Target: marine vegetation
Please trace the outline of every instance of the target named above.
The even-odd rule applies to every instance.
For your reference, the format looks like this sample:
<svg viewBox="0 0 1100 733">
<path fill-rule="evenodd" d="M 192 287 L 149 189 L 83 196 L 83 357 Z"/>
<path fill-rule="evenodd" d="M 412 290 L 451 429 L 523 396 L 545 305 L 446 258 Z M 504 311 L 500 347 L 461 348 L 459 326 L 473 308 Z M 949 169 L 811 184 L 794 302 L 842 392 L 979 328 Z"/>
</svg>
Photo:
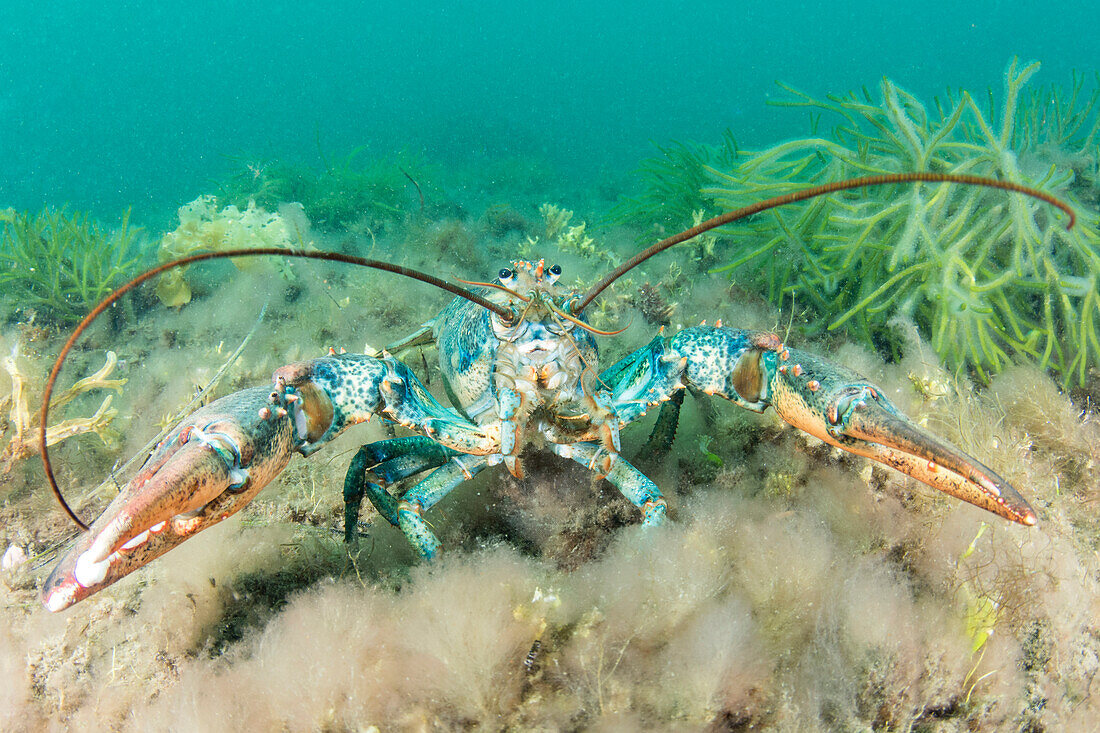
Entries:
<svg viewBox="0 0 1100 733">
<path fill-rule="evenodd" d="M 374 158 L 364 163 L 359 160 L 366 148 L 360 147 L 345 155 L 330 158 L 322 153 L 320 170 L 308 165 L 276 161 L 266 162 L 245 161 L 241 169 L 222 186 L 218 196 L 220 204 L 245 208 L 252 202 L 273 212 L 284 202 L 300 202 L 312 223 L 322 231 L 334 231 L 348 229 L 377 229 L 388 221 L 399 220 L 423 207 L 423 194 L 420 177 L 425 165 Z M 415 179 L 407 172 L 409 168 L 418 171 Z"/>
<path fill-rule="evenodd" d="M 86 213 L 70 213 L 46 207 L 36 214 L 8 209 L 0 212 L 0 297 L 11 306 L 32 309 L 45 320 L 62 327 L 76 323 L 116 286 L 130 278 L 144 259 L 138 247 L 137 230 L 129 226 L 129 212 L 124 213 L 120 227 L 106 231 Z"/>
<path fill-rule="evenodd" d="M 1100 141 L 1100 85 L 1089 91 L 1079 76 L 1068 90 L 1051 85 L 1029 92 L 1024 87 L 1040 67 L 1037 63 L 1021 67 L 1014 61 L 1007 67 L 1000 101 L 981 104 L 968 92 L 949 91 L 928 106 L 886 78 L 876 98 L 867 91 L 818 99 L 786 87 L 792 98 L 777 104 L 810 111 L 814 135 L 755 152 L 740 152 L 736 165 L 713 165 L 714 154 L 701 146 L 693 156 L 672 159 L 691 171 L 677 173 L 684 182 L 709 177 L 697 193 L 708 208 L 727 208 L 817 182 L 868 174 L 918 170 L 986 175 L 1059 193 L 1083 212 L 1073 231 L 1050 225 L 1049 211 L 1022 197 L 1002 197 L 986 190 L 933 184 L 906 189 L 886 187 L 855 196 L 845 193 L 815 200 L 798 210 L 773 210 L 744 225 L 721 231 L 722 248 L 736 255 L 715 270 L 752 283 L 774 303 L 790 300 L 817 313 L 821 330 L 844 328 L 854 337 L 896 359 L 901 342 L 894 318 L 912 319 L 950 369 L 967 368 L 983 382 L 1017 361 L 1031 361 L 1058 374 L 1064 385 L 1083 383 L 1100 362 L 1100 219 L 1095 208 Z"/>
<path fill-rule="evenodd" d="M 295 204 L 283 204 L 277 213 L 272 213 L 250 202 L 243 211 L 232 205 L 219 209 L 215 196 L 202 196 L 178 209 L 179 225 L 175 230 L 164 235 L 159 245 L 159 260 L 163 262 L 179 259 L 198 252 L 214 252 L 247 247 L 291 248 L 308 246 L 309 222 L 300 212 L 301 207 Z M 168 271 L 158 279 L 156 294 L 164 304 L 170 307 L 183 306 L 191 301 L 192 293 L 191 287 L 185 277 L 185 267 L 178 267 Z M 247 260 L 233 260 L 238 269 L 247 265 Z"/>
<path fill-rule="evenodd" d="M 7 473 L 17 461 L 39 452 L 37 413 L 32 417 L 29 406 L 28 381 L 17 344 L 3 360 L 3 368 L 7 372 L 10 384 L 8 394 L 0 396 L 0 442 L 10 434 L 7 444 L 0 453 L 0 473 Z M 46 444 L 51 446 L 82 433 L 95 433 L 108 448 L 117 447 L 119 434 L 110 426 L 119 411 L 111 406 L 113 395 L 107 395 L 94 414 L 86 418 L 71 418 L 46 428 Z M 61 407 L 84 393 L 99 389 L 113 389 L 120 393 L 127 379 L 110 379 L 118 361 L 115 352 L 108 352 L 103 367 L 73 385 L 51 400 L 51 408 Z"/>
<path fill-rule="evenodd" d="M 636 174 L 644 184 L 642 191 L 631 196 L 624 196 L 611 212 L 609 218 L 612 222 L 629 224 L 639 229 L 639 240 L 649 241 L 655 236 L 660 238 L 691 225 L 694 212 L 715 209 L 713 198 L 703 191 L 713 183 L 710 169 L 726 170 L 735 166 L 739 156 L 738 145 L 728 129 L 719 145 L 676 141 L 664 146 L 657 146 L 659 154 L 642 162 Z"/>
</svg>

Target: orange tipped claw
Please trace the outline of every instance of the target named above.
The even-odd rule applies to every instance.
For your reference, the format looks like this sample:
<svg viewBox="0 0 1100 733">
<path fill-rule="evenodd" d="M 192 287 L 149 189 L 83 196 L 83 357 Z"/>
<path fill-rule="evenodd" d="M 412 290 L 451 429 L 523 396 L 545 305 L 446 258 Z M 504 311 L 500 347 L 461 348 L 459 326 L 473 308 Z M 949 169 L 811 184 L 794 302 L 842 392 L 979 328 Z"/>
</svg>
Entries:
<svg viewBox="0 0 1100 733">
<path fill-rule="evenodd" d="M 1028 526 L 1036 525 L 1037 515 L 1024 498 L 1006 480 L 972 457 L 914 424 L 883 396 L 879 389 L 852 373 L 816 356 L 791 349 L 790 358 L 797 368 L 773 370 L 771 380 L 771 403 L 784 420 L 832 445 L 890 466 L 943 492 L 992 512 L 1006 519 Z"/>
<path fill-rule="evenodd" d="M 272 412 L 270 388 L 254 388 L 227 396 L 199 410 L 184 421 L 158 446 L 149 460 L 56 566 L 42 589 L 42 601 L 50 611 L 60 611 L 121 579 L 194 535 L 240 510 L 285 467 L 295 447 L 293 426 L 285 410 Z"/>
</svg>

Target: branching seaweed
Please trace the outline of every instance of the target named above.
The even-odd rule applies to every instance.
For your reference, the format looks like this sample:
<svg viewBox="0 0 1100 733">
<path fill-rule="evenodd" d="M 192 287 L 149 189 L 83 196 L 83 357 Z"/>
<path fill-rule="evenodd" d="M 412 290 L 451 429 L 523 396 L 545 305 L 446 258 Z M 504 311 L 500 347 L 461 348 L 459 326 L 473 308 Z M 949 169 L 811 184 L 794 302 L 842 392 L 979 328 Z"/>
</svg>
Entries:
<svg viewBox="0 0 1100 733">
<path fill-rule="evenodd" d="M 900 348 L 888 325 L 895 314 L 912 318 L 950 368 L 966 367 L 983 381 L 1018 360 L 1031 360 L 1059 374 L 1064 384 L 1083 382 L 1100 359 L 1100 217 L 1081 202 L 1095 196 L 1100 90 L 1086 95 L 1082 78 L 1076 76 L 1069 91 L 1050 85 L 1024 95 L 1024 85 L 1039 68 L 1037 63 L 1021 67 L 1013 60 L 1006 71 L 1000 107 L 990 98 L 984 110 L 967 91 L 949 92 L 930 107 L 884 78 L 879 101 L 866 92 L 818 99 L 784 86 L 791 96 L 777 105 L 809 109 L 817 118 L 836 120 L 830 135 L 792 141 L 749 155 L 732 168 L 707 167 L 713 183 L 700 192 L 728 209 L 812 183 L 858 175 L 916 170 L 987 175 L 1040 188 L 1070 199 L 1081 212 L 1076 228 L 1068 233 L 1039 202 L 986 190 L 939 184 L 883 188 L 815 200 L 799 209 L 776 210 L 723 233 L 739 255 L 713 272 L 735 272 L 756 282 L 774 303 L 790 296 L 815 307 L 829 331 L 842 327 L 883 352 Z"/>
<path fill-rule="evenodd" d="M 129 226 L 129 211 L 124 215 L 120 228 L 106 232 L 85 213 L 68 213 L 46 207 L 36 214 L 11 210 L 0 211 L 0 290 L 11 303 L 35 309 L 44 317 L 61 326 L 75 324 L 118 284 L 130 278 L 142 260 L 137 244 L 137 230 Z"/>
<path fill-rule="evenodd" d="M 376 226 L 383 222 L 401 218 L 415 209 L 414 200 L 423 201 L 421 187 L 424 164 L 400 163 L 383 159 L 360 160 L 365 147 L 359 147 L 344 156 L 330 158 L 321 153 L 322 165 L 320 170 L 307 165 L 282 162 L 253 162 L 246 158 L 239 159 L 239 171 L 220 186 L 219 203 L 245 209 L 251 202 L 274 212 L 282 203 L 297 202 L 302 204 L 309 218 L 318 228 L 329 231 Z M 403 171 L 419 170 L 416 180 Z"/>
<path fill-rule="evenodd" d="M 642 162 L 636 172 L 644 187 L 639 194 L 623 198 L 611 211 L 610 220 L 615 223 L 627 223 L 640 229 L 639 239 L 650 240 L 655 234 L 660 237 L 691 226 L 695 211 L 712 211 L 715 207 L 714 198 L 703 190 L 712 183 L 710 167 L 724 169 L 736 165 L 738 149 L 731 132 L 727 130 L 721 143 L 715 146 L 689 142 L 674 142 L 666 146 L 656 146 L 660 154 Z"/>
<path fill-rule="evenodd" d="M 0 474 L 9 472 L 15 462 L 39 452 L 38 432 L 28 406 L 27 379 L 19 363 L 19 350 L 18 345 L 1 361 L 11 380 L 11 394 L 0 401 L 0 437 L 5 437 L 10 428 L 12 434 L 7 445 L 0 452 Z M 109 449 L 117 445 L 119 434 L 110 426 L 119 411 L 111 406 L 113 395 L 107 395 L 93 416 L 85 418 L 71 418 L 47 427 L 46 435 L 47 445 L 53 445 L 80 434 L 94 432 Z M 83 393 L 99 389 L 113 389 L 120 393 L 127 379 L 109 379 L 117 364 L 116 353 L 108 351 L 104 366 L 91 375 L 82 379 L 51 400 L 51 407 L 59 407 L 70 402 Z M 2 412 L 10 409 L 9 422 L 4 422 Z"/>
</svg>

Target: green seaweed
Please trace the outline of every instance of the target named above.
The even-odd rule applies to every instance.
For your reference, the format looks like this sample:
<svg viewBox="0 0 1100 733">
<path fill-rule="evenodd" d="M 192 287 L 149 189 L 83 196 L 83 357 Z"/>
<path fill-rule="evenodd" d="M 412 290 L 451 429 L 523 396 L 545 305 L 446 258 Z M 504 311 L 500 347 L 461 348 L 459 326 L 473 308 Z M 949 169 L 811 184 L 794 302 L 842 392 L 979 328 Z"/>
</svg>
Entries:
<svg viewBox="0 0 1100 733">
<path fill-rule="evenodd" d="M 713 441 L 713 437 L 709 435 L 700 435 L 698 445 L 700 451 L 708 462 L 719 468 L 724 467 L 724 461 L 720 456 L 710 451 L 709 447 Z"/>
<path fill-rule="evenodd" d="M 4 298 L 15 305 L 32 308 L 42 317 L 60 326 L 75 324 L 117 286 L 135 274 L 143 258 L 137 247 L 137 229 L 129 227 L 129 210 L 124 214 L 120 227 L 106 232 L 85 213 L 68 214 L 64 210 L 45 207 L 37 214 L 7 210 L 0 213 L 0 287 Z"/>
<path fill-rule="evenodd" d="M 320 229 L 330 231 L 375 227 L 388 221 L 400 219 L 419 206 L 417 192 L 409 192 L 415 185 L 403 171 L 407 168 L 422 169 L 423 164 L 404 166 L 397 161 L 380 159 L 360 160 L 366 148 L 360 147 L 345 155 L 332 158 L 322 155 L 320 169 L 302 164 L 277 161 L 254 162 L 244 157 L 233 159 L 240 169 L 220 186 L 219 203 L 223 206 L 232 204 L 244 210 L 251 200 L 263 208 L 276 212 L 280 203 L 301 202 L 312 224 Z"/>
<path fill-rule="evenodd" d="M 712 183 L 711 168 L 723 168 L 735 165 L 739 152 L 732 133 L 727 129 L 720 144 L 715 146 L 698 143 L 675 141 L 666 146 L 656 146 L 660 155 L 643 160 L 636 173 L 642 187 L 640 193 L 620 199 L 608 216 L 612 223 L 627 224 L 639 228 L 639 240 L 651 240 L 654 236 L 661 237 L 692 226 L 693 214 L 698 211 L 713 211 L 716 205 L 712 196 L 703 190 Z"/>
<path fill-rule="evenodd" d="M 782 208 L 721 232 L 739 255 L 711 272 L 726 272 L 756 284 L 774 303 L 790 298 L 817 311 L 822 329 L 846 328 L 850 334 L 890 356 L 902 348 L 889 323 L 898 315 L 911 318 L 951 369 L 966 368 L 984 382 L 1016 361 L 1032 361 L 1057 373 L 1064 384 L 1081 383 L 1100 362 L 1100 219 L 1084 205 L 1096 192 L 1100 89 L 1085 95 L 1083 78 L 1076 76 L 1069 90 L 1049 85 L 1022 95 L 1023 87 L 1040 66 L 1036 63 L 1021 67 L 1014 60 L 1005 72 L 1003 97 L 998 108 L 991 91 L 985 109 L 967 92 L 949 92 L 929 107 L 885 78 L 879 100 L 866 91 L 818 99 L 784 86 L 792 98 L 775 104 L 810 110 L 815 131 L 827 119 L 836 123 L 830 134 L 791 141 L 748 155 L 727 170 L 708 165 L 712 183 L 699 192 L 729 209 L 811 184 L 862 175 L 918 170 L 985 175 L 1040 188 L 1071 201 L 1079 213 L 1076 227 L 1068 232 L 1047 206 L 1027 198 L 979 188 L 937 184 L 881 187 L 817 199 L 799 208 Z"/>
</svg>

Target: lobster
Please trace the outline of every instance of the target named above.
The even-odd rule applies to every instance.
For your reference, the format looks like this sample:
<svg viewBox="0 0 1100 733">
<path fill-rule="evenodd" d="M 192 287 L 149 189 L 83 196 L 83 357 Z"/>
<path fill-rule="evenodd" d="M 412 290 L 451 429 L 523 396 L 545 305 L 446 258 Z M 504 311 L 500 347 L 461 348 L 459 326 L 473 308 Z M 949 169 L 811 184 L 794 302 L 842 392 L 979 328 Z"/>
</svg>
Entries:
<svg viewBox="0 0 1100 733">
<path fill-rule="evenodd" d="M 653 245 L 616 269 L 583 295 L 561 284 L 561 268 L 541 260 L 512 262 L 491 282 L 465 282 L 472 291 L 397 265 L 337 253 L 275 249 L 248 249 L 198 254 L 156 267 L 123 286 L 97 306 L 76 329 L 57 358 L 44 395 L 40 425 L 46 425 L 50 394 L 67 353 L 88 324 L 126 292 L 171 267 L 212 258 L 273 255 L 333 260 L 386 270 L 454 292 L 457 298 L 410 336 L 377 355 L 335 353 L 277 368 L 271 386 L 246 389 L 214 401 L 185 418 L 156 447 L 141 468 L 90 527 L 85 527 L 59 494 L 43 436 L 41 449 L 48 480 L 63 508 L 85 530 L 43 583 L 41 598 L 48 609 L 58 612 L 101 590 L 247 505 L 298 453 L 308 457 L 348 427 L 378 417 L 416 433 L 364 445 L 352 459 L 344 485 L 346 540 L 354 539 L 363 497 L 406 538 L 420 557 L 430 561 L 442 547 L 423 515 L 457 486 L 487 468 L 501 464 L 516 478 L 524 476 L 520 455 L 527 446 L 543 448 L 586 467 L 615 486 L 640 512 L 643 527 L 659 526 L 666 518 L 667 504 L 657 485 L 622 456 L 621 429 L 659 406 L 672 405 L 681 389 L 721 397 L 758 413 L 771 407 L 787 422 L 833 446 L 892 467 L 943 492 L 1021 524 L 1035 525 L 1036 514 L 1019 492 L 993 470 L 907 419 L 875 385 L 840 365 L 785 345 L 776 334 L 717 325 L 688 328 L 667 337 L 663 333 L 600 372 L 596 337 L 616 334 L 596 329 L 585 319 L 584 309 L 616 278 L 659 252 L 713 228 L 777 206 L 851 188 L 918 181 L 988 186 L 1033 196 L 1064 210 L 1072 227 L 1074 211 L 1051 195 L 1008 182 L 963 175 L 911 173 L 859 178 L 809 188 L 726 213 Z M 435 341 L 450 406 L 444 406 L 392 352 Z M 395 491 L 407 479 L 423 475 L 411 488 Z"/>
</svg>

